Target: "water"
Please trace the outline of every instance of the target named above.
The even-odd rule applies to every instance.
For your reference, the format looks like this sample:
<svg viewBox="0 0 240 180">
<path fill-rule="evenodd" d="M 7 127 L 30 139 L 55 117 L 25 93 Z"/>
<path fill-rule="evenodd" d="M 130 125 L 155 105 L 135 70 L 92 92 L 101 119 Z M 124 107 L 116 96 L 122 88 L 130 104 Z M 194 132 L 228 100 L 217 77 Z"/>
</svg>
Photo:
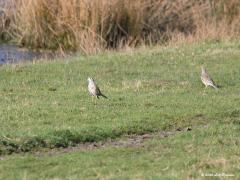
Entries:
<svg viewBox="0 0 240 180">
<path fill-rule="evenodd" d="M 30 61 L 40 59 L 46 59 L 53 58 L 55 57 L 54 53 L 47 51 L 39 51 L 29 50 L 25 48 L 21 48 L 15 45 L 0 45 L 0 65 L 10 63 L 17 63 L 21 61 L 25 61 L 28 60 Z"/>
</svg>

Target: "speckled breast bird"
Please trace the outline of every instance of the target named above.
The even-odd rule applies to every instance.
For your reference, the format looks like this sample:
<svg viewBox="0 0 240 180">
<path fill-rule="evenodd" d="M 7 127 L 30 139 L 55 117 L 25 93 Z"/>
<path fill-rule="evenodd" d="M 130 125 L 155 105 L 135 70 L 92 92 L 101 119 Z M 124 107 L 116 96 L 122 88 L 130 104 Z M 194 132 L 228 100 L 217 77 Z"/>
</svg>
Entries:
<svg viewBox="0 0 240 180">
<path fill-rule="evenodd" d="M 214 82 L 211 78 L 209 74 L 207 72 L 203 66 L 201 66 L 201 77 L 200 75 L 202 83 L 206 86 L 205 87 L 211 86 L 212 87 L 216 89 L 218 89 Z"/>
<path fill-rule="evenodd" d="M 88 77 L 87 81 L 88 79 L 88 90 L 90 94 L 94 97 L 100 98 L 98 97 L 101 96 L 105 98 L 107 98 L 103 93 L 102 95 L 101 91 L 95 82 L 93 78 L 89 77 Z"/>
</svg>

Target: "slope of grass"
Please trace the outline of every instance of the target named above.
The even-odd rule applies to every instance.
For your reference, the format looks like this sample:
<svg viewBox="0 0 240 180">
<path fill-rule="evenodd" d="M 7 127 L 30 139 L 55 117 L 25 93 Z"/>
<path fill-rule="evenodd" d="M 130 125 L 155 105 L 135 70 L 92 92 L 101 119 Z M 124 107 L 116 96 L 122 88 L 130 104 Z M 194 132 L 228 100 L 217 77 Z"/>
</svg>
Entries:
<svg viewBox="0 0 240 180">
<path fill-rule="evenodd" d="M 0 125 L 0 154 L 31 150 L 37 147 L 64 147 L 81 142 L 97 141 L 121 136 L 123 134 L 139 134 L 161 130 L 225 121 L 231 121 L 239 118 L 240 111 L 239 92 L 240 82 L 239 78 L 240 70 L 240 56 L 239 43 L 203 44 L 191 46 L 142 49 L 131 52 L 105 53 L 98 56 L 80 57 L 70 60 L 60 60 L 48 62 L 28 63 L 2 66 L 0 72 Z M 210 88 L 205 91 L 199 77 L 199 69 L 201 64 L 205 65 L 217 83 L 222 86 L 220 90 L 216 91 Z M 94 77 L 104 93 L 109 99 L 100 99 L 93 102 L 87 91 L 87 84 L 86 80 L 88 76 Z"/>
<path fill-rule="evenodd" d="M 0 157 L 0 179 L 50 179 L 54 178 L 83 179 L 89 178 L 96 179 L 118 178 L 123 179 L 156 179 L 165 177 L 178 179 L 195 178 L 201 178 L 201 173 L 224 173 L 232 175 L 237 179 L 240 175 L 239 163 L 240 98 L 239 94 L 240 82 L 240 42 L 223 42 L 221 43 L 203 43 L 190 46 L 164 47 L 157 47 L 124 52 L 106 52 L 97 56 L 79 57 L 67 60 L 45 61 L 2 66 L 0 70 L 0 151 L 1 155 L 13 152 L 38 150 L 40 148 L 47 148 L 66 147 L 81 142 L 88 142 L 104 140 L 119 137 L 125 134 L 140 134 L 165 130 L 174 130 L 186 127 L 193 127 L 192 131 L 178 134 L 165 138 L 156 137 L 139 146 L 133 147 L 108 147 L 104 149 L 97 149 L 90 152 L 86 150 L 64 154 L 46 155 L 38 157 L 31 153 L 27 154 L 11 155 Z M 109 98 L 92 101 L 87 91 L 87 84 L 86 80 L 88 76 L 94 77 L 102 90 Z M 205 90 L 199 79 L 200 67 L 203 64 L 221 88 L 217 91 L 210 88 Z"/>
</svg>

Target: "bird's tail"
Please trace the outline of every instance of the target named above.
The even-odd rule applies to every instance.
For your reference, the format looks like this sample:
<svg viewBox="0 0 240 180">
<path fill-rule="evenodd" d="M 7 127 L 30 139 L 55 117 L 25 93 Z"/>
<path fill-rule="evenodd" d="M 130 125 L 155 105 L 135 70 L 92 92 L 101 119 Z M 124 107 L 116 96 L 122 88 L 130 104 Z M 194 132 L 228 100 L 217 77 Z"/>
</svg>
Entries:
<svg viewBox="0 0 240 180">
<path fill-rule="evenodd" d="M 217 91 L 218 89 L 218 87 L 216 85 L 212 84 L 212 87 L 216 89 Z"/>
<path fill-rule="evenodd" d="M 101 94 L 101 96 L 107 99 L 109 98 L 103 94 Z"/>
</svg>

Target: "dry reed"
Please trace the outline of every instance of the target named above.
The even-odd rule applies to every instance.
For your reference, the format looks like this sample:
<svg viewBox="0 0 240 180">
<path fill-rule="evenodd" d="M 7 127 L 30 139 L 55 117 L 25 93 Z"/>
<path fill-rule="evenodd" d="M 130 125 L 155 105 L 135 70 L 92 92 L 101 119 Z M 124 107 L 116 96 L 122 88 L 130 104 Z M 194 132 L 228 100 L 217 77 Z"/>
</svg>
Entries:
<svg viewBox="0 0 240 180">
<path fill-rule="evenodd" d="M 127 46 L 133 47 L 143 44 L 154 44 L 158 43 L 184 41 L 191 42 L 210 39 L 218 39 L 229 38 L 239 34 L 239 12 L 240 2 L 237 0 L 231 0 L 227 1 L 221 0 L 214 0 L 210 1 L 206 0 L 199 1 L 189 0 L 175 0 L 171 1 L 165 0 L 91 0 L 20 0 L 14 1 L 14 6 L 10 9 L 5 9 L 6 15 L 12 22 L 1 28 L 13 39 L 23 45 L 32 48 L 41 48 L 67 50 L 79 50 L 87 54 L 95 53 L 107 48 L 121 48 Z"/>
</svg>

